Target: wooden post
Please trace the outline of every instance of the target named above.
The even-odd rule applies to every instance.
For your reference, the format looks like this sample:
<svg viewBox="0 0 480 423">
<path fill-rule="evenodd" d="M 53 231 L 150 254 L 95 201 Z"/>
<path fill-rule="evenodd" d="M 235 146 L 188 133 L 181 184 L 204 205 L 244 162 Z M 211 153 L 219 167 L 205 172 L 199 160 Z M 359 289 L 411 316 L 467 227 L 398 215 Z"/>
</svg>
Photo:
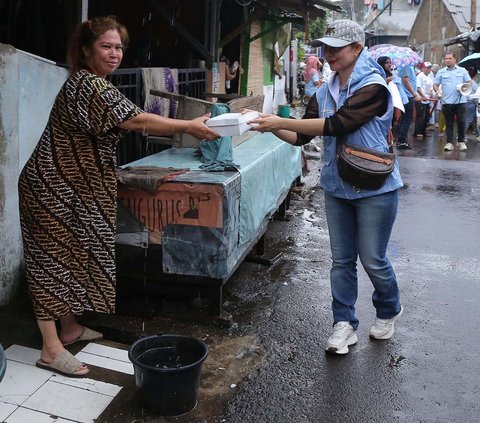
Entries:
<svg viewBox="0 0 480 423">
<path fill-rule="evenodd" d="M 88 20 L 88 0 L 82 0 L 81 5 L 81 22 Z"/>
<path fill-rule="evenodd" d="M 473 31 L 476 31 L 477 29 L 477 18 L 476 14 L 477 6 L 477 0 L 471 0 L 471 12 L 470 25 Z"/>
<path fill-rule="evenodd" d="M 304 18 L 304 27 L 305 39 L 304 41 L 307 45 L 310 40 L 309 37 L 309 16 L 308 1 L 305 7 Z"/>
</svg>

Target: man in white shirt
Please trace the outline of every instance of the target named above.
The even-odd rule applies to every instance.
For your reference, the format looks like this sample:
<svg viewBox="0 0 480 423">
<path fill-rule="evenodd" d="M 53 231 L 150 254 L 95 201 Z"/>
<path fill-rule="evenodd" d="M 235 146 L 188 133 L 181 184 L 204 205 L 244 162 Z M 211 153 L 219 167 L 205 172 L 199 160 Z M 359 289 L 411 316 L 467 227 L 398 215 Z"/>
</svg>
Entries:
<svg viewBox="0 0 480 423">
<path fill-rule="evenodd" d="M 415 102 L 416 112 L 416 116 L 414 134 L 417 138 L 426 138 L 426 130 L 430 117 L 431 100 L 433 96 L 433 81 L 430 76 L 432 64 L 429 62 L 425 62 L 420 65 L 421 70 L 417 76 L 417 93 L 423 100 Z"/>
</svg>

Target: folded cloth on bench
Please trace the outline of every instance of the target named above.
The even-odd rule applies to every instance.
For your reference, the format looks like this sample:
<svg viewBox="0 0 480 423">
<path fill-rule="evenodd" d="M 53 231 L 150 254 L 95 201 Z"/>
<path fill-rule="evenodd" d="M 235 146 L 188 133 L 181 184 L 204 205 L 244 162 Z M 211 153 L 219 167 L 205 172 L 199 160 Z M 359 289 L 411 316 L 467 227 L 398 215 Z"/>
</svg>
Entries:
<svg viewBox="0 0 480 423">
<path fill-rule="evenodd" d="M 154 194 L 157 192 L 159 186 L 163 183 L 171 181 L 175 179 L 175 177 L 184 173 L 190 169 L 179 169 L 159 167 L 141 166 L 139 167 L 134 167 L 116 168 L 116 174 L 117 180 L 121 183 L 129 187 L 136 189 L 141 189 L 149 193 Z"/>
</svg>

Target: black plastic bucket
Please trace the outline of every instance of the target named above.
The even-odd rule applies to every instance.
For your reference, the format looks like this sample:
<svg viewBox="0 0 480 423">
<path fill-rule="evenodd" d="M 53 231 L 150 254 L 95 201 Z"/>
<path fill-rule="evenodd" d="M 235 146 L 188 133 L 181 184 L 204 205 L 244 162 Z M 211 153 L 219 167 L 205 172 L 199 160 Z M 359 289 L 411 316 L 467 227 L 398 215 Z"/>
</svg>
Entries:
<svg viewBox="0 0 480 423">
<path fill-rule="evenodd" d="M 203 342 L 192 337 L 177 335 L 156 335 L 137 340 L 129 349 L 128 356 L 134 367 L 136 385 L 141 403 L 152 412 L 162 416 L 178 416 L 186 413 L 194 409 L 197 403 L 197 394 L 201 371 L 201 367 L 208 354 L 208 348 Z"/>
</svg>

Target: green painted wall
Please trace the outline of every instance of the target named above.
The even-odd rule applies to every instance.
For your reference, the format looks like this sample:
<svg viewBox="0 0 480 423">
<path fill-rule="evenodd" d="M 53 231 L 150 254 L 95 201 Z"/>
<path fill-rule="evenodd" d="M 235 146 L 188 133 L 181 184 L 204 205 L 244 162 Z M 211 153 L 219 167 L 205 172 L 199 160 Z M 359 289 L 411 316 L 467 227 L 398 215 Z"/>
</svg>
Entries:
<svg viewBox="0 0 480 423">
<path fill-rule="evenodd" d="M 275 37 L 276 31 L 272 31 L 268 32 L 272 28 L 274 27 L 274 23 L 270 21 L 262 21 L 262 32 L 267 32 L 263 37 L 262 36 L 263 56 L 263 81 L 264 85 L 271 85 L 274 83 L 273 60 L 275 55 L 274 52 Z"/>
</svg>

